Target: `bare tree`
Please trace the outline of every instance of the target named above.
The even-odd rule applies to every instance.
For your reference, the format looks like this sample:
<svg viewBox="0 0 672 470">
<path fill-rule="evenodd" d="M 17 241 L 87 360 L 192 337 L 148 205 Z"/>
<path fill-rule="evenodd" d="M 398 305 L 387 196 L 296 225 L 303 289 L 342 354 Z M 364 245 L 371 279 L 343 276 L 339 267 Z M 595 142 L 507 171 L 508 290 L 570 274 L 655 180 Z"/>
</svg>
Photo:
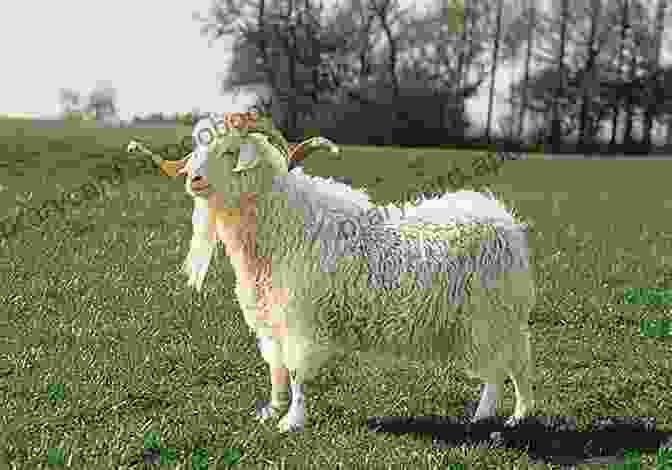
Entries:
<svg viewBox="0 0 672 470">
<path fill-rule="evenodd" d="M 593 133 L 589 128 L 589 118 L 594 95 L 599 93 L 599 80 L 597 72 L 597 60 L 599 53 L 599 46 L 597 42 L 599 23 L 602 11 L 602 0 L 591 0 L 590 9 L 590 28 L 589 37 L 587 43 L 587 61 L 582 75 L 581 86 L 583 91 L 581 103 L 581 110 L 579 128 L 580 128 L 579 143 L 584 147 L 588 145 L 592 139 Z"/>
<path fill-rule="evenodd" d="M 92 112 L 96 120 L 104 120 L 118 116 L 117 115 L 117 91 L 109 82 L 99 81 L 89 95 L 85 108 L 87 112 Z"/>
<path fill-rule="evenodd" d="M 233 38 L 233 60 L 230 64 L 228 75 L 222 86 L 227 91 L 243 86 L 267 84 L 275 98 L 274 103 L 284 105 L 285 126 L 290 135 L 297 132 L 297 116 L 311 110 L 313 104 L 319 102 L 322 92 L 334 92 L 334 85 L 322 79 L 322 72 L 326 54 L 333 54 L 344 48 L 345 39 L 327 28 L 321 21 L 324 9 L 323 4 L 315 5 L 309 0 L 227 0 L 212 6 L 207 19 L 195 14 L 196 19 L 203 22 L 202 32 L 216 39 L 224 37 Z"/>
<path fill-rule="evenodd" d="M 489 144 L 490 141 L 493 106 L 495 84 L 495 76 L 497 68 L 498 55 L 500 44 L 500 38 L 502 26 L 502 20 L 503 0 L 498 0 L 496 18 L 496 28 L 492 58 L 490 75 L 491 79 L 490 87 L 489 91 L 488 108 L 485 137 Z"/>
<path fill-rule="evenodd" d="M 288 0 L 285 14 L 286 24 L 288 34 L 278 34 L 282 41 L 285 48 L 288 67 L 288 87 L 284 90 L 284 94 L 287 100 L 287 120 L 286 127 L 291 138 L 296 137 L 293 135 L 297 130 L 297 117 L 296 113 L 297 89 L 296 69 L 297 63 L 297 55 L 298 47 L 297 43 L 296 24 L 293 17 L 294 12 L 294 0 Z"/>
<path fill-rule="evenodd" d="M 82 110 L 83 101 L 82 97 L 80 93 L 72 89 L 66 88 L 61 88 L 59 91 L 59 101 L 64 115 L 68 115 L 72 113 L 79 112 Z"/>
<path fill-rule="evenodd" d="M 634 141 L 633 133 L 635 110 L 642 87 L 642 81 L 637 79 L 640 66 L 640 49 L 642 44 L 646 41 L 650 40 L 643 23 L 644 17 L 649 15 L 644 12 L 642 3 L 638 0 L 634 0 L 629 9 L 630 21 L 630 35 L 628 43 L 628 50 L 630 57 L 628 67 L 627 84 L 628 82 L 627 92 L 625 96 L 625 129 L 623 139 L 623 143 L 626 149 L 631 149 Z"/>
<path fill-rule="evenodd" d="M 553 98 L 553 116 L 551 134 L 551 141 L 553 148 L 553 152 L 558 153 L 562 142 L 562 119 L 560 115 L 559 101 L 565 96 L 565 86 L 564 82 L 565 74 L 565 64 L 567 27 L 569 12 L 569 0 L 562 0 L 560 28 L 560 45 L 557 57 L 557 83 L 555 92 Z"/>
<path fill-rule="evenodd" d="M 647 68 L 649 69 L 649 84 L 647 87 L 645 114 L 644 119 L 643 142 L 645 148 L 650 149 L 651 145 L 651 137 L 653 126 L 654 117 L 656 113 L 656 96 L 659 95 L 662 87 L 660 78 L 661 72 L 662 39 L 667 5 L 667 0 L 657 0 L 656 15 L 654 25 L 654 40 L 651 54 L 648 58 Z"/>
<path fill-rule="evenodd" d="M 458 82 L 463 88 L 468 77 L 469 63 L 467 60 L 467 56 L 469 49 L 469 39 L 470 29 L 474 22 L 472 10 L 470 7 L 470 2 L 465 2 L 462 14 L 462 20 L 461 33 L 459 45 L 459 51 L 457 69 Z M 460 115 L 465 114 L 464 98 L 459 103 L 460 109 L 459 107 Z"/>
<path fill-rule="evenodd" d="M 492 70 L 487 70 L 484 53 L 492 40 L 490 15 L 491 9 L 489 1 L 483 1 L 471 0 L 464 3 L 464 13 L 462 19 L 462 25 L 459 43 L 459 52 L 457 62 L 455 83 L 459 84 L 460 90 L 464 90 L 458 97 L 459 115 L 465 115 L 465 100 L 469 97 L 474 86 L 479 88 L 487 76 L 492 74 Z M 476 71 L 476 78 L 470 82 L 469 76 Z"/>
<path fill-rule="evenodd" d="M 266 25 L 267 7 L 267 0 L 260 0 L 256 3 L 244 0 L 236 2 L 228 0 L 225 9 L 218 5 L 214 5 L 210 12 L 211 18 L 206 19 L 197 17 L 200 21 L 206 22 L 202 29 L 203 33 L 214 33 L 215 40 L 225 35 L 233 38 L 232 52 L 232 60 L 228 68 L 228 73 L 222 84 L 222 89 L 226 91 L 254 84 L 267 83 L 274 92 L 277 88 L 278 78 L 277 67 L 271 55 L 277 55 L 277 47 L 273 50 L 269 49 L 272 42 L 270 33 Z M 251 19 L 246 21 L 244 11 L 246 7 L 256 10 L 256 14 L 250 14 Z"/>
<path fill-rule="evenodd" d="M 628 4 L 628 0 L 621 0 L 620 13 L 620 40 L 618 48 L 618 56 L 616 60 L 616 80 L 621 80 L 622 76 L 623 56 L 626 38 L 628 33 L 629 25 Z M 616 137 L 618 129 L 618 121 L 620 114 L 621 107 L 620 103 L 620 99 L 616 99 L 612 104 L 613 113 L 611 127 L 611 136 L 610 145 L 614 146 L 616 142 Z"/>
<path fill-rule="evenodd" d="M 376 30 L 374 26 L 376 15 L 368 6 L 368 0 L 347 0 L 341 8 L 337 10 L 331 21 L 334 34 L 345 39 L 342 48 L 322 63 L 321 68 L 322 79 L 326 81 L 334 92 L 338 101 L 342 102 L 349 99 L 359 103 L 368 103 L 369 101 L 361 92 L 374 73 L 373 61 L 374 57 L 373 49 L 376 41 Z"/>
<path fill-rule="evenodd" d="M 427 102 L 438 106 L 431 109 L 437 109 L 438 129 L 446 129 L 445 135 L 452 137 L 463 137 L 466 128 L 469 124 L 464 111 L 464 100 L 477 92 L 487 75 L 485 68 L 474 69 L 490 41 L 485 27 L 477 24 L 479 7 L 475 2 L 470 2 L 467 9 L 462 10 L 455 0 L 452 4 L 440 3 L 434 11 L 426 11 L 424 17 L 408 22 L 403 43 L 405 52 L 401 71 L 406 75 L 401 88 L 414 90 L 414 95 L 433 96 Z M 464 73 L 468 69 L 472 69 L 473 74 Z M 419 100 L 411 102 L 420 104 Z"/>
<path fill-rule="evenodd" d="M 551 16 L 541 10 L 537 11 L 538 44 L 533 51 L 534 57 L 544 68 L 533 77 L 529 76 L 519 88 L 526 89 L 524 110 L 545 116 L 539 123 L 545 127 L 548 122 L 550 127 L 536 133 L 546 140 L 560 133 L 563 138 L 577 132 L 580 141 L 583 145 L 593 140 L 600 131 L 603 120 L 612 116 L 612 103 L 624 96 L 623 80 L 618 72 L 614 73 L 614 58 L 617 54 L 619 44 L 618 29 L 613 27 L 614 21 L 620 21 L 621 11 L 611 3 L 592 0 L 587 4 L 579 0 L 569 0 L 568 11 L 562 3 L 558 4 L 560 11 Z M 563 21 L 565 25 L 565 39 L 561 41 Z M 561 117 L 559 123 L 554 119 L 557 114 Z M 561 64 L 558 59 L 560 55 L 565 56 Z M 561 55 L 563 45 L 565 50 Z"/>
<path fill-rule="evenodd" d="M 399 58 L 400 46 L 400 42 L 403 32 L 393 33 L 392 28 L 400 23 L 406 12 L 400 8 L 398 0 L 370 0 L 369 6 L 371 10 L 375 15 L 384 33 L 386 39 L 388 56 L 387 61 L 388 78 L 392 87 L 392 97 L 393 101 L 399 97 L 400 91 L 398 72 L 397 67 Z"/>
<path fill-rule="evenodd" d="M 534 32 L 536 20 L 536 0 L 527 0 L 526 11 L 525 15 L 527 22 L 527 32 L 526 51 L 523 82 L 521 90 L 521 100 L 519 112 L 518 129 L 517 134 L 519 138 L 523 135 L 525 117 L 528 104 L 528 96 L 527 91 L 530 75 L 530 69 L 533 47 Z"/>
<path fill-rule="evenodd" d="M 232 40 L 232 60 L 229 65 L 226 78 L 222 81 L 222 87 L 225 92 L 240 87 L 261 83 L 268 83 L 274 91 L 278 80 L 277 65 L 278 45 L 273 42 L 271 32 L 266 23 L 269 9 L 266 0 L 226 0 L 226 2 L 215 3 L 211 6 L 208 17 L 203 17 L 195 13 L 194 18 L 203 23 L 201 30 L 202 34 L 210 35 L 212 40 L 223 38 Z"/>
</svg>

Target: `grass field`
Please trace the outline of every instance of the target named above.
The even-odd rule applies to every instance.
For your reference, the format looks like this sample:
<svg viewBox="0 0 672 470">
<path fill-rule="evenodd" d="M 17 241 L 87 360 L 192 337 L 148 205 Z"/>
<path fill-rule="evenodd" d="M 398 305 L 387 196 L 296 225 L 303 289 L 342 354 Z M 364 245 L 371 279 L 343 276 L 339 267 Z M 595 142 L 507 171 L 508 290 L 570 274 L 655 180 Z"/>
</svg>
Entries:
<svg viewBox="0 0 672 470">
<path fill-rule="evenodd" d="M 413 363 L 385 369 L 357 355 L 326 370 L 308 389 L 309 430 L 303 434 L 283 436 L 253 420 L 254 402 L 269 394 L 267 371 L 233 297 L 233 273 L 221 249 L 200 295 L 187 288 L 178 270 L 188 249 L 192 203 L 184 192 L 182 180 L 169 181 L 154 171 L 124 172 L 120 184 L 103 187 L 100 195 L 61 206 L 63 217 L 54 209 L 44 221 L 35 216 L 21 218 L 23 226 L 0 245 L 0 468 L 45 469 L 48 461 L 62 461 L 63 469 L 144 469 L 143 448 L 149 436 L 160 436 L 161 447 L 173 449 L 173 463 L 160 468 L 198 469 L 198 455 L 208 468 L 275 469 L 450 469 L 496 469 L 552 468 L 544 464 L 530 464 L 525 451 L 479 448 L 434 448 L 425 439 L 370 432 L 363 422 L 371 415 L 461 415 L 465 401 L 478 399 L 478 384 L 448 364 L 434 367 Z M 506 162 L 498 173 L 473 179 L 473 185 L 486 184 L 534 225 L 530 236 L 539 291 L 532 326 L 537 372 L 535 380 L 541 414 L 575 416 L 580 429 L 586 429 L 595 415 L 654 416 L 659 429 L 672 431 L 672 338 L 640 335 L 640 320 L 670 318 L 670 305 L 623 305 L 618 302 L 626 288 L 672 288 L 672 198 L 670 194 L 671 161 L 548 161 L 528 160 Z M 33 129 L 28 124 L 5 121 L 0 128 L 0 215 L 11 218 L 22 205 L 36 207 L 97 178 L 131 137 L 142 137 L 157 149 L 189 134 L 189 129 Z M 354 186 L 366 186 L 376 201 L 389 201 L 450 171 L 454 162 L 468 173 L 473 154 L 346 146 L 340 160 L 319 153 L 305 165 L 307 173 L 351 176 Z M 641 468 L 654 468 L 655 455 L 642 455 Z M 505 410 L 513 409 L 511 384 L 507 384 Z M 120 166 L 134 157 L 118 155 Z M 604 465 L 578 465 L 579 469 L 608 467 Z"/>
</svg>

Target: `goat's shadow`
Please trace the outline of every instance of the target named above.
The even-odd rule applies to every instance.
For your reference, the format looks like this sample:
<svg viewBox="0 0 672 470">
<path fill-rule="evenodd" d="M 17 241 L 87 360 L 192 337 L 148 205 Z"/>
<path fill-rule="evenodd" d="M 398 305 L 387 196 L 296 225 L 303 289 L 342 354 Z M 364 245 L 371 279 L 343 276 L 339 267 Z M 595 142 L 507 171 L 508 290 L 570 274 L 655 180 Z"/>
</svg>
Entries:
<svg viewBox="0 0 672 470">
<path fill-rule="evenodd" d="M 473 424 L 469 422 L 470 410 L 474 404 L 468 403 L 465 416 L 370 417 L 366 422 L 371 431 L 398 434 L 412 434 L 421 439 L 431 438 L 435 447 L 483 446 L 526 450 L 532 463 L 571 465 L 596 463 L 607 464 L 621 464 L 634 458 L 638 461 L 642 454 L 657 454 L 658 462 L 668 462 L 672 467 L 672 433 L 655 430 L 655 418 L 645 417 L 602 417 L 593 419 L 593 425 L 589 431 L 577 431 L 575 418 L 560 416 L 530 416 L 513 428 L 504 427 L 504 417 L 496 417 Z"/>
</svg>

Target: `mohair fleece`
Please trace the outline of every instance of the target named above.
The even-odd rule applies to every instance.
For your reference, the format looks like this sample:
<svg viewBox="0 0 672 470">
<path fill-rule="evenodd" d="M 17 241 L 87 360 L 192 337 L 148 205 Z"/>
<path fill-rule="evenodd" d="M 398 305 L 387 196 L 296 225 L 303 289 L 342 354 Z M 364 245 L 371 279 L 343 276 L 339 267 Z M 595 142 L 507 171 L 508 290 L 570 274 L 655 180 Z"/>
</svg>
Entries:
<svg viewBox="0 0 672 470">
<path fill-rule="evenodd" d="M 428 204 L 418 206 L 420 217 L 404 217 L 402 207 L 379 208 L 394 215 L 390 219 L 366 225 L 362 214 L 375 207 L 365 193 L 298 172 L 287 173 L 280 154 L 261 136 L 248 135 L 237 142 L 253 141 L 258 149 L 255 161 L 238 162 L 234 141 L 216 143 L 208 149 L 208 177 L 223 209 L 239 208 L 249 213 L 236 224 L 218 223 L 218 235 L 225 243 L 237 277 L 236 293 L 247 322 L 258 336 L 272 336 L 282 343 L 281 357 L 272 360 L 291 369 L 304 367 L 313 354 L 325 349 L 337 351 L 360 350 L 424 360 L 461 359 L 472 374 L 494 384 L 508 368 L 530 368 L 528 316 L 536 297 L 523 225 L 505 212 L 479 214 L 478 207 L 496 204 L 467 191 L 446 196 L 436 204 L 455 216 L 423 217 L 421 213 Z M 339 237 L 337 220 L 352 217 L 360 222 L 356 237 Z M 475 202 L 475 210 L 448 210 L 452 202 Z"/>
</svg>

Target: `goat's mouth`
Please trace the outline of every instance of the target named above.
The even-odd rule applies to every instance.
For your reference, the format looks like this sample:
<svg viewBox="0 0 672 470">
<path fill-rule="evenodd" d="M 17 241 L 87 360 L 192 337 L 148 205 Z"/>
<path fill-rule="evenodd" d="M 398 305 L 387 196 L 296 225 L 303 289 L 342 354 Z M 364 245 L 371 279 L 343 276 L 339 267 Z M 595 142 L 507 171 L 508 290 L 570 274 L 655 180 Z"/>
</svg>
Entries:
<svg viewBox="0 0 672 470">
<path fill-rule="evenodd" d="M 204 178 L 200 177 L 197 177 L 192 180 L 191 184 L 191 188 L 193 192 L 198 193 L 207 190 L 210 186 Z"/>
<path fill-rule="evenodd" d="M 207 190 L 210 186 L 209 184 L 205 183 L 192 183 L 191 187 L 192 191 L 197 192 L 201 192 Z"/>
</svg>

